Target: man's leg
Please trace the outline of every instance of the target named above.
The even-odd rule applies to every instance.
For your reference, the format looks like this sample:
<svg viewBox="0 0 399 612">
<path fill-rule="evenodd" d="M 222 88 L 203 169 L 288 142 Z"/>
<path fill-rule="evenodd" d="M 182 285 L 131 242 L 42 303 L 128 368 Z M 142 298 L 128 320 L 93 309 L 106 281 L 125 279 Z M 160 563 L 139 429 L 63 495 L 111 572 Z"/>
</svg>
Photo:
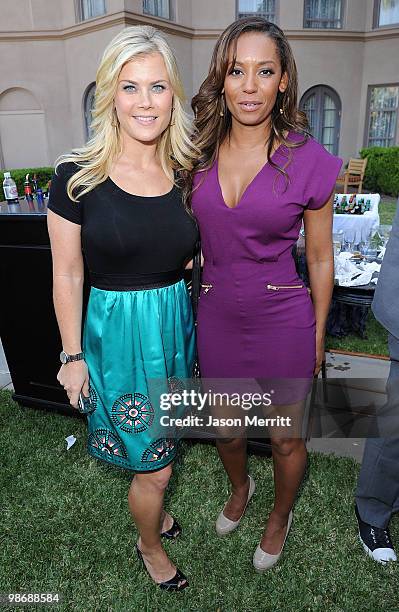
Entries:
<svg viewBox="0 0 399 612">
<path fill-rule="evenodd" d="M 361 538 L 370 555 L 377 561 L 395 560 L 395 553 L 388 550 L 393 547 L 387 530 L 392 513 L 399 508 L 399 438 L 391 438 L 373 438 L 367 439 L 356 493 L 357 514 Z M 389 333 L 389 343 L 390 355 L 392 360 L 389 377 L 387 382 L 388 410 L 383 409 L 385 419 L 394 419 L 396 413 L 399 409 L 398 401 L 399 389 L 399 340 Z M 378 552 L 378 546 L 381 550 L 386 549 L 383 553 Z"/>
<path fill-rule="evenodd" d="M 356 502 L 361 519 L 371 525 L 384 529 L 388 526 L 392 513 L 399 507 L 399 438 L 369 438 L 366 442 L 361 470 L 359 476 L 356 494 Z"/>
</svg>

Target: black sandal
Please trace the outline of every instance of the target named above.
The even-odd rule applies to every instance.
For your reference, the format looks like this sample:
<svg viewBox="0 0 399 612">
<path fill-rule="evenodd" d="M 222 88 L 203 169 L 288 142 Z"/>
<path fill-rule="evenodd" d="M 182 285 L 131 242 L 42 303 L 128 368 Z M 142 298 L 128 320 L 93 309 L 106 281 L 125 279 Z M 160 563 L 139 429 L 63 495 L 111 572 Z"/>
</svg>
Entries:
<svg viewBox="0 0 399 612">
<path fill-rule="evenodd" d="M 170 529 L 161 533 L 160 535 L 164 538 L 170 540 L 174 540 L 181 534 L 182 530 L 182 529 L 178 522 L 173 517 L 173 523 Z"/>
<path fill-rule="evenodd" d="M 142 562 L 145 569 L 148 574 L 153 582 L 158 585 L 161 589 L 169 591 L 181 591 L 186 588 L 189 584 L 187 579 L 183 573 L 178 569 L 177 569 L 174 577 L 167 581 L 159 583 L 155 582 L 152 578 L 144 561 L 142 553 L 136 543 L 136 549 L 138 557 Z"/>
</svg>

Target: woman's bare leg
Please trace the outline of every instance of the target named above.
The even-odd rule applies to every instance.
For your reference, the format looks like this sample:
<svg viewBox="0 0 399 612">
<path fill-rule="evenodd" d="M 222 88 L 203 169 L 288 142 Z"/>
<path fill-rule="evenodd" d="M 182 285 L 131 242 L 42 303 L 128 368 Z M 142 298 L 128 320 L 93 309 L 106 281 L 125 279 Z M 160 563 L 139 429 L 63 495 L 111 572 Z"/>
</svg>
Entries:
<svg viewBox="0 0 399 612">
<path fill-rule="evenodd" d="M 172 468 L 171 465 L 152 473 L 135 474 L 130 487 L 128 498 L 129 508 L 140 535 L 138 543 L 147 567 L 154 581 L 159 583 L 172 579 L 176 572 L 176 568 L 166 554 L 161 543 L 160 532 L 170 528 L 171 518 L 163 511 L 164 494 L 172 472 Z"/>
<path fill-rule="evenodd" d="M 273 461 L 275 497 L 274 505 L 269 517 L 261 542 L 261 548 L 271 554 L 278 554 L 282 547 L 285 536 L 289 513 L 293 506 L 306 469 L 307 457 L 307 451 L 305 442 L 301 437 L 304 404 L 302 402 L 291 406 L 279 407 L 278 413 L 284 416 L 291 415 L 292 423 L 292 434 L 297 437 L 283 438 L 281 431 L 270 431 Z"/>
<path fill-rule="evenodd" d="M 246 439 L 242 438 L 237 438 L 228 440 L 218 439 L 216 444 L 219 455 L 231 483 L 232 491 L 223 513 L 230 520 L 235 521 L 239 519 L 244 511 L 248 496 L 249 488 L 249 483 L 247 465 L 247 448 Z"/>
</svg>

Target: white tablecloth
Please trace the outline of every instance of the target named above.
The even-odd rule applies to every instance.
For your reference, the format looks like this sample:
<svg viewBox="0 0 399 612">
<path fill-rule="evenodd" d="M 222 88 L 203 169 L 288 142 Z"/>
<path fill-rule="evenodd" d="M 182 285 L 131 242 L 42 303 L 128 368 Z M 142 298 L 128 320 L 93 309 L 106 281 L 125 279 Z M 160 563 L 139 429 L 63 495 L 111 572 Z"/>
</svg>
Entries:
<svg viewBox="0 0 399 612">
<path fill-rule="evenodd" d="M 357 194 L 356 199 L 364 198 L 364 201 L 371 200 L 371 210 L 362 215 L 346 214 L 334 214 L 333 219 L 333 232 L 336 233 L 342 231 L 345 242 L 352 242 L 357 245 L 360 242 L 364 242 L 377 231 L 380 224 L 379 210 L 380 194 Z M 342 199 L 343 194 L 337 194 L 339 200 Z M 349 198 L 350 194 L 345 194 Z"/>
</svg>

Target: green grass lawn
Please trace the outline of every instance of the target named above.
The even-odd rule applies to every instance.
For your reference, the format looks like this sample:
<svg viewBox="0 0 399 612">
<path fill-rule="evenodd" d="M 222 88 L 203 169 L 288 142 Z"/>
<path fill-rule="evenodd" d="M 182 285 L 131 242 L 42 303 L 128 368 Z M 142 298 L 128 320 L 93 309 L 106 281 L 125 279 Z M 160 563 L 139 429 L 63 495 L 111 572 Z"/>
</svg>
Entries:
<svg viewBox="0 0 399 612">
<path fill-rule="evenodd" d="M 343 338 L 336 338 L 331 336 L 327 336 L 326 341 L 326 349 L 336 349 L 351 352 L 357 352 L 378 355 L 388 355 L 387 340 L 387 332 L 375 319 L 371 310 L 368 317 L 366 329 L 366 338 L 362 339 L 357 334 L 350 334 Z M 381 225 L 392 225 L 393 220 L 396 212 L 397 202 L 396 198 L 391 198 L 387 196 L 382 196 L 382 200 L 379 206 L 380 221 Z"/>
<path fill-rule="evenodd" d="M 370 311 L 368 317 L 366 328 L 366 333 L 367 337 L 363 339 L 358 334 L 349 334 L 342 338 L 334 337 L 327 335 L 326 340 L 326 350 L 334 349 L 349 352 L 355 352 L 373 355 L 380 355 L 387 356 L 389 355 L 387 342 L 388 334 L 387 330 L 376 320 L 371 310 Z"/>
<path fill-rule="evenodd" d="M 126 499 L 131 476 L 126 472 L 99 463 L 85 454 L 86 430 L 84 420 L 20 407 L 12 402 L 10 393 L 0 392 L 1 504 L 0 591 L 60 592 L 65 600 L 56 610 L 80 611 L 265 612 L 363 612 L 367 610 L 399 611 L 398 566 L 383 567 L 366 557 L 358 540 L 353 508 L 353 493 L 359 468 L 355 461 L 311 454 L 308 475 L 295 508 L 293 525 L 280 564 L 265 575 L 256 575 L 251 564 L 251 557 L 261 535 L 264 521 L 273 503 L 272 460 L 254 456 L 250 457 L 250 471 L 257 483 L 257 490 L 239 529 L 226 539 L 219 539 L 214 532 L 214 522 L 228 494 L 227 481 L 213 446 L 184 444 L 167 496 L 167 507 L 181 522 L 184 531 L 178 541 L 166 544 L 168 552 L 190 579 L 190 587 L 182 593 L 164 593 L 152 584 L 137 562 L 134 549 L 137 533 L 130 519 Z M 399 519 L 395 517 L 390 528 L 399 547 Z M 67 452 L 64 438 L 72 433 L 78 438 L 76 444 Z"/>
<path fill-rule="evenodd" d="M 388 196 L 383 196 L 379 206 L 380 224 L 383 225 L 392 225 L 393 220 L 396 212 L 397 204 L 397 198 L 393 198 Z"/>
</svg>

